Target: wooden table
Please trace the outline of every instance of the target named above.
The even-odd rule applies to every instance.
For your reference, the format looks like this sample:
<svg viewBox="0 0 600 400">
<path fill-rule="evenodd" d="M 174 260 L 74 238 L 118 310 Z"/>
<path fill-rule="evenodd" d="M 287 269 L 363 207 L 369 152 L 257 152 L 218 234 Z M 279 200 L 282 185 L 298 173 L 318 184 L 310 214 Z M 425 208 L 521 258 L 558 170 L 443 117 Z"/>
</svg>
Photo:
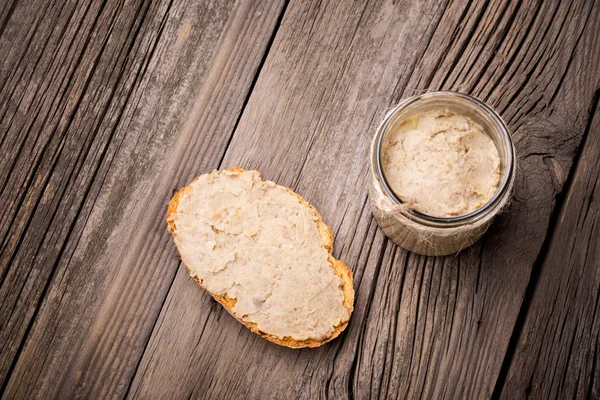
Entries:
<svg viewBox="0 0 600 400">
<path fill-rule="evenodd" d="M 417 0 L 375 1 L 267 0 L 261 1 L 179 0 L 148 2 L 137 0 L 4 0 L 0 5 L 0 377 L 2 398 L 277 398 L 449 398 L 600 398 L 600 5 L 595 1 L 510 1 Z M 353 269 L 357 303 L 349 327 L 341 337 L 318 349 L 292 350 L 269 343 L 245 329 L 194 283 L 182 266 L 163 219 L 172 193 L 201 173 L 236 165 L 261 170 L 262 176 L 292 188 L 317 207 L 336 235 L 334 254 Z M 517 149 L 519 167 L 512 205 L 477 244 L 455 256 L 439 258 L 418 256 L 396 247 L 378 229 L 367 203 L 369 141 L 386 111 L 404 97 L 436 89 L 457 90 L 477 96 L 495 108 L 507 122 Z"/>
</svg>

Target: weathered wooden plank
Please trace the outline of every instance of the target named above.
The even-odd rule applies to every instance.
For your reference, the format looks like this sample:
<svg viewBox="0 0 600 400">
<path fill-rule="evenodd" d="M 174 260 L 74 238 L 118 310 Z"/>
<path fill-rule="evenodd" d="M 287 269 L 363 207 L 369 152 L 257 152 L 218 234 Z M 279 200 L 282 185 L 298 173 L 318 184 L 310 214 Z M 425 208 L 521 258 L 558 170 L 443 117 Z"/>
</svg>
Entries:
<svg viewBox="0 0 600 400">
<path fill-rule="evenodd" d="M 507 379 L 501 390 L 502 397 L 508 399 L 529 397 L 542 398 L 600 398 L 600 370 L 597 365 L 600 360 L 600 316 L 598 309 L 600 290 L 600 205 L 599 197 L 600 183 L 600 110 L 598 104 L 598 90 L 595 111 L 583 152 L 578 162 L 566 201 L 559 214 L 548 248 L 548 252 L 535 275 L 533 292 L 524 317 L 524 325 L 518 329 L 516 336 L 516 348 L 507 373 Z"/>
<path fill-rule="evenodd" d="M 0 262 L 2 277 L 0 292 L 1 344 L 0 370 L 3 383 L 52 270 L 54 258 L 61 252 L 61 238 L 67 237 L 70 226 L 68 222 L 78 212 L 80 201 L 70 206 L 76 191 L 83 192 L 88 188 L 77 187 L 90 164 L 102 158 L 100 146 L 108 140 L 111 130 L 102 130 L 95 141 L 94 131 L 98 122 L 94 113 L 106 108 L 117 87 L 103 82 L 104 75 L 114 71 L 113 80 L 126 61 L 126 51 L 133 39 L 125 33 L 140 23 L 139 7 L 128 7 L 120 13 L 121 6 L 115 2 L 104 7 L 100 2 L 78 6 L 70 5 L 18 4 L 4 32 L 2 44 L 8 47 L 13 43 L 24 51 L 21 55 L 9 52 L 5 65 L 11 65 L 3 82 L 2 111 L 2 154 L 7 154 L 0 167 L 1 189 L 0 202 L 2 206 Z M 106 41 L 117 17 L 123 33 L 120 39 L 108 46 Z M 27 39 L 27 46 L 21 46 L 21 29 L 32 30 L 32 37 Z M 121 100 L 117 97 L 112 107 L 119 109 Z M 48 232 L 51 221 L 55 221 L 53 232 Z M 70 24 L 71 18 L 77 18 L 78 24 Z M 85 94 L 88 101 L 80 108 Z M 98 55 L 105 54 L 101 65 Z M 48 12 L 47 21 L 40 13 Z M 92 108 L 85 116 L 86 105 Z M 30 15 L 41 20 L 32 21 Z"/>
<path fill-rule="evenodd" d="M 561 191 L 585 127 L 594 90 L 599 86 L 599 76 L 592 66 L 600 51 L 597 41 L 598 11 L 591 3 L 493 3 L 483 12 L 480 27 L 464 36 L 472 35 L 475 46 L 457 47 L 434 62 L 441 65 L 439 74 L 424 74 L 423 82 L 430 80 L 434 87 L 460 88 L 474 93 L 500 110 L 511 128 L 519 157 L 519 166 L 513 206 L 497 222 L 479 244 L 458 256 L 439 260 L 410 256 L 405 264 L 401 258 L 388 267 L 383 263 L 378 280 L 387 284 L 377 287 L 370 313 L 376 312 L 390 326 L 384 330 L 368 323 L 357 363 L 373 366 L 374 372 L 355 373 L 355 381 L 363 393 L 397 393 L 399 397 L 489 398 L 493 391 L 531 271 L 544 240 L 556 196 Z M 462 65 L 465 57 L 474 60 L 474 66 Z M 454 62 L 447 60 L 454 54 L 462 54 Z M 401 274 L 393 269 L 402 268 Z"/>
<path fill-rule="evenodd" d="M 0 69 L 2 124 L 0 150 L 11 158 L 0 166 L 1 251 L 2 283 L 0 290 L 0 372 L 3 393 L 6 398 L 53 397 L 113 397 L 124 396 L 179 264 L 166 250 L 171 245 L 162 219 L 173 190 L 199 172 L 219 165 L 283 8 L 283 1 L 198 1 L 144 2 L 131 0 L 118 2 L 17 3 L 0 37 L 0 49 L 15 47 Z M 33 28 L 29 44 L 23 45 L 19 39 Z M 39 17 L 37 7 L 55 10 Z"/>
<path fill-rule="evenodd" d="M 318 208 L 336 235 L 335 255 L 348 263 L 355 273 L 356 309 L 347 332 L 339 339 L 319 349 L 290 350 L 270 344 L 245 329 L 205 295 L 182 269 L 177 275 L 130 390 L 131 397 L 300 398 L 330 397 L 481 398 L 492 394 L 533 265 L 544 240 L 556 196 L 561 190 L 587 123 L 589 105 L 600 78 L 594 64 L 598 54 L 597 7 L 589 2 L 425 2 L 409 1 L 291 2 L 222 165 L 260 169 L 265 177 L 292 187 Z M 366 203 L 369 141 L 385 110 L 406 95 L 426 89 L 442 88 L 472 92 L 500 110 L 513 130 L 520 161 L 514 204 L 480 243 L 457 257 L 430 258 L 411 255 L 389 243 L 375 226 Z"/>
</svg>

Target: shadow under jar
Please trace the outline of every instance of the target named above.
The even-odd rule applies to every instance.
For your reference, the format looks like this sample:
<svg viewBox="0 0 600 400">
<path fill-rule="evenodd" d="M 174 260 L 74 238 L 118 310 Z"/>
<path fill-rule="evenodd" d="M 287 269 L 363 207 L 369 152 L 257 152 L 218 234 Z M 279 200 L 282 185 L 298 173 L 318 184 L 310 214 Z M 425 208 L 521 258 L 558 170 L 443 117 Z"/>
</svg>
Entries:
<svg viewBox="0 0 600 400">
<path fill-rule="evenodd" d="M 480 101 L 468 95 L 448 91 L 428 92 L 405 100 L 388 113 L 376 132 L 371 147 L 371 170 L 369 197 L 373 214 L 379 226 L 392 241 L 409 251 L 420 254 L 438 256 L 456 253 L 476 242 L 485 232 L 494 218 L 509 202 L 515 177 L 515 150 L 506 126 L 496 112 Z M 443 217 L 427 215 L 414 209 L 394 192 L 386 179 L 383 161 L 383 156 L 389 136 L 399 128 L 406 120 L 436 109 L 443 109 L 468 118 L 482 127 L 484 133 L 490 137 L 498 151 L 499 159 L 499 179 L 497 188 L 491 198 L 480 207 L 463 215 Z"/>
</svg>

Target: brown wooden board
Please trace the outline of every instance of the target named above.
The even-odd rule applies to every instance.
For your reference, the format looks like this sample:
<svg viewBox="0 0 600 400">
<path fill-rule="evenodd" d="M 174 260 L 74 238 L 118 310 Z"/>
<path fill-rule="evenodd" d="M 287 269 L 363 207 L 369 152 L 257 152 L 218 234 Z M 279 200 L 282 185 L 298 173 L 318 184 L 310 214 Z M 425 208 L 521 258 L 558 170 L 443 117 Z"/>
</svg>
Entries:
<svg viewBox="0 0 600 400">
<path fill-rule="evenodd" d="M 598 351 L 596 233 L 597 116 L 591 124 L 600 88 L 600 7 L 595 1 L 469 1 L 455 0 L 237 1 L 13 1 L 0 4 L 0 392 L 3 398 L 245 398 L 463 398 L 598 395 Z M 174 190 L 211 169 L 234 166 L 259 169 L 263 177 L 291 187 L 316 207 L 335 234 L 334 254 L 354 270 L 356 305 L 349 327 L 341 337 L 318 349 L 291 350 L 268 343 L 240 325 L 190 279 L 165 228 L 166 205 Z M 520 158 L 513 202 L 479 243 L 455 256 L 436 258 L 412 255 L 387 240 L 374 222 L 367 201 L 368 153 L 372 134 L 387 110 L 403 98 L 437 88 L 473 94 L 497 109 L 509 125 Z"/>
<path fill-rule="evenodd" d="M 598 7 L 588 2 L 362 2 L 332 3 L 291 1 L 270 53 L 221 166 L 237 165 L 259 169 L 265 177 L 290 186 L 315 205 L 333 229 L 337 241 L 333 252 L 354 270 L 357 306 L 346 335 L 321 349 L 295 351 L 274 346 L 250 333 L 204 294 L 182 269 L 176 277 L 129 394 L 133 397 L 234 397 L 313 398 L 317 397 L 482 398 L 492 396 L 532 269 L 547 234 L 549 220 L 583 136 L 593 98 L 600 76 L 593 60 L 598 59 Z M 519 157 L 519 169 L 513 203 L 479 244 L 455 257 L 437 258 L 414 256 L 392 245 L 375 226 L 366 201 L 369 141 L 386 110 L 401 98 L 428 89 L 456 89 L 475 94 L 499 110 L 511 128 Z"/>
<path fill-rule="evenodd" d="M 573 180 L 565 202 L 558 215 L 548 246 L 548 250 L 534 276 L 530 285 L 532 292 L 528 306 L 523 310 L 524 320 L 514 337 L 516 348 L 511 356 L 505 384 L 501 393 L 503 398 L 509 399 L 526 397 L 543 398 L 600 398 L 600 370 L 598 364 L 600 360 L 600 314 L 598 310 L 600 295 L 600 151 L 600 107 L 597 102 L 600 97 L 599 90 L 596 94 L 596 105 L 581 157 L 578 161 Z"/>
<path fill-rule="evenodd" d="M 0 71 L 2 124 L 0 178 L 0 224 L 2 280 L 0 290 L 0 379 L 5 398 L 72 396 L 101 398 L 124 396 L 179 264 L 170 249 L 169 235 L 164 228 L 164 214 L 173 190 L 201 171 L 218 166 L 230 138 L 283 9 L 283 2 L 226 2 L 212 0 L 156 2 L 117 1 L 65 2 L 17 2 L 2 26 L 0 53 L 8 56 Z"/>
</svg>

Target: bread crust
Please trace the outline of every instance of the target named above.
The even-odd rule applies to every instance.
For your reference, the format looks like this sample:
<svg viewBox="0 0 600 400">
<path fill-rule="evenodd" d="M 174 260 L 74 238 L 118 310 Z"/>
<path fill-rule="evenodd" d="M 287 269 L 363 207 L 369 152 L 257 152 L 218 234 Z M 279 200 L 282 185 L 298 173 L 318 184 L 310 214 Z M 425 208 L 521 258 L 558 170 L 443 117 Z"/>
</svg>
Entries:
<svg viewBox="0 0 600 400">
<path fill-rule="evenodd" d="M 193 276 L 194 280 L 232 315 L 236 319 L 252 331 L 262 337 L 274 343 L 291 348 L 295 348 L 318 347 L 330 341 L 340 335 L 348 325 L 348 321 L 342 323 L 334 328 L 333 333 L 327 338 L 320 340 L 313 339 L 301 340 L 297 340 L 287 336 L 282 338 L 261 331 L 255 323 L 245 321 L 235 315 L 232 310 L 236 303 L 236 299 L 229 298 L 227 294 L 221 295 L 213 293 L 206 289 L 199 277 Z M 352 273 L 345 263 L 332 257 L 334 239 L 331 228 L 325 224 L 317 210 L 299 195 L 287 187 L 288 192 L 298 198 L 301 204 L 305 205 L 314 211 L 317 217 L 317 223 L 322 242 L 329 254 L 327 259 L 331 264 L 334 271 L 343 281 L 342 288 L 344 296 L 343 306 L 347 309 L 350 317 L 353 310 L 354 296 Z M 188 191 L 192 189 L 191 184 L 177 191 L 169 203 L 166 218 L 169 232 L 176 238 L 176 226 L 174 220 L 175 216 L 181 197 Z M 236 167 L 225 170 L 231 173 L 238 174 L 246 171 L 244 169 Z M 191 269 L 186 265 L 189 272 L 192 273 Z M 197 177 L 192 183 L 198 179 Z"/>
</svg>

